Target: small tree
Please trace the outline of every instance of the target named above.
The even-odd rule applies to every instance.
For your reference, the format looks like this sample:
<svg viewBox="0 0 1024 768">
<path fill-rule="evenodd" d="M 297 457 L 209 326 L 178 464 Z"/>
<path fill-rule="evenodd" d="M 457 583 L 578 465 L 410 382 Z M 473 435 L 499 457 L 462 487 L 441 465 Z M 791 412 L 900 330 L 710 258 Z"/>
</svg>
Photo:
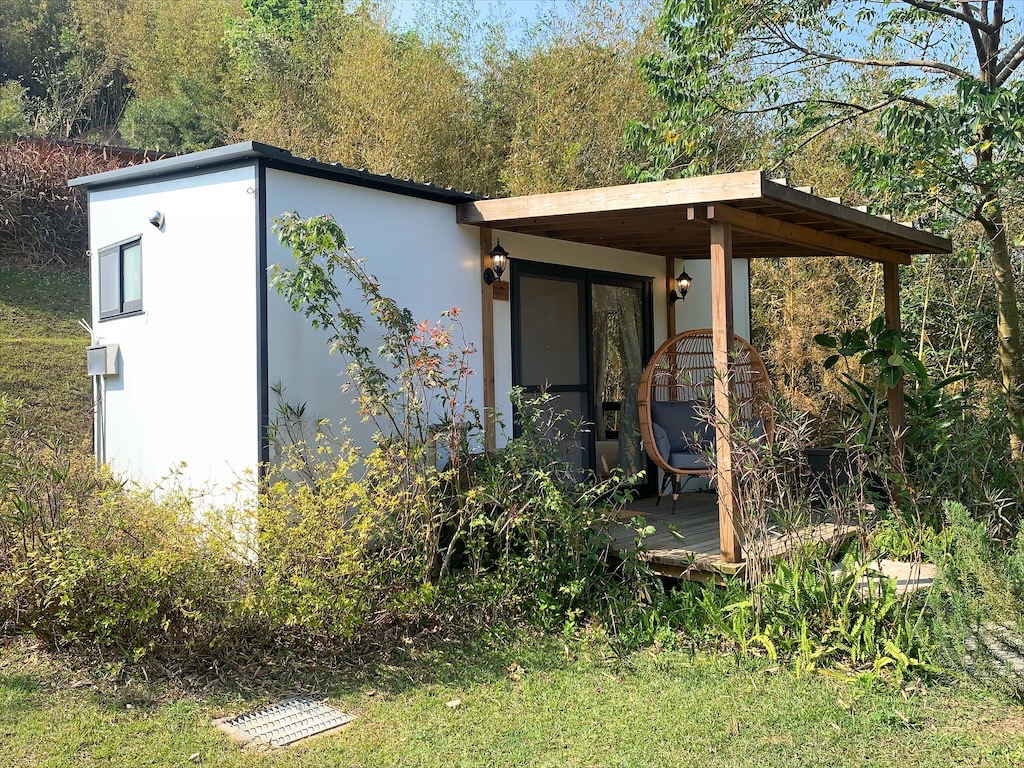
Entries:
<svg viewBox="0 0 1024 768">
<path fill-rule="evenodd" d="M 656 122 L 631 128 L 631 141 L 646 149 L 651 163 L 642 171 L 645 178 L 701 172 L 708 168 L 718 147 L 715 130 L 726 115 L 735 120 L 756 120 L 773 136 L 778 168 L 818 137 L 871 121 L 875 130 L 846 153 L 861 191 L 880 195 L 889 208 L 925 218 L 940 229 L 964 220 L 978 223 L 985 237 L 971 252 L 988 260 L 996 285 L 1000 367 L 1011 425 L 1010 449 L 1017 459 L 1024 455 L 1024 360 L 1010 236 L 1005 215 L 1007 199 L 1024 168 L 1024 87 L 1018 74 L 1024 58 L 1024 27 L 1016 14 L 1006 15 L 1004 0 L 981 0 L 973 3 L 944 0 L 887 0 L 881 3 L 851 3 L 834 0 L 748 0 L 666 0 L 659 24 L 668 51 L 644 62 L 644 70 L 653 88 L 669 106 Z"/>
<path fill-rule="evenodd" d="M 329 353 L 341 355 L 347 364 L 345 390 L 351 391 L 360 417 L 376 426 L 377 455 L 368 460 L 387 463 L 386 480 L 407 506 L 406 524 L 421 537 L 416 552 L 427 555 L 422 564 L 423 581 L 435 580 L 447 571 L 457 536 L 450 535 L 447 547 L 441 540 L 444 530 L 463 532 L 465 499 L 450 499 L 464 478 L 469 463 L 468 435 L 480 425 L 480 418 L 470 399 L 471 361 L 476 349 L 465 339 L 457 307 L 444 312 L 441 322 L 415 322 L 410 311 L 382 293 L 379 282 L 349 248 L 344 231 L 330 215 L 303 219 L 293 212 L 275 219 L 274 230 L 296 258 L 293 268 L 275 264 L 270 271 L 270 285 L 315 327 L 327 333 Z M 336 277 L 355 288 L 356 299 L 347 301 Z M 438 473 L 434 446 L 447 455 L 447 466 Z M 368 346 L 379 332 L 379 348 Z"/>
</svg>

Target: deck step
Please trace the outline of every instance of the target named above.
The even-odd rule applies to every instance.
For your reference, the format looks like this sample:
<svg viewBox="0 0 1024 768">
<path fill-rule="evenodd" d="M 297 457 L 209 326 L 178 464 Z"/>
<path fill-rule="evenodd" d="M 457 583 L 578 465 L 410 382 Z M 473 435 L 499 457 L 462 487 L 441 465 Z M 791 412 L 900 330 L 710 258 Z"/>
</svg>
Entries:
<svg viewBox="0 0 1024 768">
<path fill-rule="evenodd" d="M 744 562 L 727 562 L 721 556 L 717 496 L 712 493 L 687 493 L 681 495 L 674 514 L 669 503 L 655 504 L 656 499 L 643 499 L 629 504 L 616 515 L 623 522 L 611 528 L 613 554 L 620 557 L 635 549 L 637 532 L 627 521 L 642 518 L 645 524 L 654 527 L 655 531 L 644 539 L 643 559 L 655 573 L 674 578 L 687 578 L 704 581 L 725 575 L 735 575 L 743 570 Z M 762 545 L 747 543 L 748 548 L 767 558 L 782 557 L 808 544 L 825 543 L 835 546 L 856 533 L 856 526 L 822 523 L 773 537 Z"/>
</svg>

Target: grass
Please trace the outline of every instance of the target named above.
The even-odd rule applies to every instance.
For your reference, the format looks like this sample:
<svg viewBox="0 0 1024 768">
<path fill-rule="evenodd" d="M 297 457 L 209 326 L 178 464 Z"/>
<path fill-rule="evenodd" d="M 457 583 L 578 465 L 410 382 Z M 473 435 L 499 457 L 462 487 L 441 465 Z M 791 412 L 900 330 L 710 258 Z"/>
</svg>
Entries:
<svg viewBox="0 0 1024 768">
<path fill-rule="evenodd" d="M 526 766 L 878 766 L 1021 765 L 1024 761 L 1024 713 L 983 693 L 932 687 L 907 695 L 880 683 L 846 683 L 822 676 L 798 678 L 775 668 L 673 652 L 643 652 L 625 660 L 605 660 L 599 649 L 541 641 L 470 647 L 451 645 L 428 651 L 407 648 L 391 657 L 331 671 L 290 660 L 223 670 L 213 683 L 188 675 L 151 680 L 88 671 L 39 651 L 23 638 L 0 647 L 0 764 L 7 766 L 173 765 L 242 766 Z M 240 749 L 210 725 L 212 717 L 238 713 L 287 693 L 304 690 L 328 692 L 333 702 L 359 717 L 348 729 L 283 750 L 262 754 Z"/>
<path fill-rule="evenodd" d="M 38 419 L 43 428 L 77 445 L 88 447 L 91 433 L 90 384 L 84 365 L 88 336 L 78 324 L 79 318 L 89 318 L 88 274 L 0 266 L 0 392 L 23 400 L 30 414 Z"/>
</svg>

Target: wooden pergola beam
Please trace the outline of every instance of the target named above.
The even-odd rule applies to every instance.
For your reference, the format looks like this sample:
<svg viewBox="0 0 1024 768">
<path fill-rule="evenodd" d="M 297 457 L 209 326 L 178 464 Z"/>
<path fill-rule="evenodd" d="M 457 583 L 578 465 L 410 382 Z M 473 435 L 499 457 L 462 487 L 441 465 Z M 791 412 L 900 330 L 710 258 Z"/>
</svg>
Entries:
<svg viewBox="0 0 1024 768">
<path fill-rule="evenodd" d="M 755 199 L 760 196 L 762 189 L 762 174 L 759 170 L 727 174 L 582 190 L 478 201 L 460 204 L 457 208 L 457 221 L 462 224 L 490 226 L 501 230 L 503 222 L 605 212 L 612 215 L 616 212 L 677 206 L 721 200 Z"/>
<path fill-rule="evenodd" d="M 706 220 L 727 223 L 738 229 L 763 236 L 772 240 L 823 251 L 852 256 L 883 263 L 910 264 L 911 260 L 909 254 L 856 240 L 816 230 L 806 226 L 780 220 L 728 206 L 727 205 L 688 206 L 687 218 L 692 221 Z"/>
</svg>

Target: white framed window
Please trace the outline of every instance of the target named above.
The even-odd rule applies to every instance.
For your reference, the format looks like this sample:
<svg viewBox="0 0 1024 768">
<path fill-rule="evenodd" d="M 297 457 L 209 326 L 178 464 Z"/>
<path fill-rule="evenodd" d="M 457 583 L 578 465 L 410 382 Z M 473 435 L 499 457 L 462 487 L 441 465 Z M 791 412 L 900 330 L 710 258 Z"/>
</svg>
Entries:
<svg viewBox="0 0 1024 768">
<path fill-rule="evenodd" d="M 102 248 L 99 252 L 99 299 L 101 320 L 142 312 L 142 264 L 141 235 L 130 239 Z"/>
</svg>

